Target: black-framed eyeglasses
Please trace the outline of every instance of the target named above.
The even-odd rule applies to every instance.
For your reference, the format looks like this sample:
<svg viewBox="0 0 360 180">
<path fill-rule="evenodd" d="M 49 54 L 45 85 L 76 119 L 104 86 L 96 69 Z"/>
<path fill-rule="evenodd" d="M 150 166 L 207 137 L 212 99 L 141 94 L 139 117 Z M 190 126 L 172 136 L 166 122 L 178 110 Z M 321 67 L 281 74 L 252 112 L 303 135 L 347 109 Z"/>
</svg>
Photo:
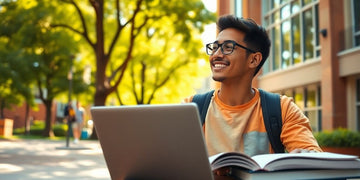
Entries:
<svg viewBox="0 0 360 180">
<path fill-rule="evenodd" d="M 222 43 L 221 44 L 216 41 L 215 42 L 206 44 L 206 53 L 209 55 L 213 55 L 218 49 L 220 47 L 222 53 L 225 55 L 231 54 L 233 52 L 236 45 L 252 53 L 254 53 L 256 52 L 246 47 L 239 44 L 232 40 L 227 40 Z"/>
</svg>

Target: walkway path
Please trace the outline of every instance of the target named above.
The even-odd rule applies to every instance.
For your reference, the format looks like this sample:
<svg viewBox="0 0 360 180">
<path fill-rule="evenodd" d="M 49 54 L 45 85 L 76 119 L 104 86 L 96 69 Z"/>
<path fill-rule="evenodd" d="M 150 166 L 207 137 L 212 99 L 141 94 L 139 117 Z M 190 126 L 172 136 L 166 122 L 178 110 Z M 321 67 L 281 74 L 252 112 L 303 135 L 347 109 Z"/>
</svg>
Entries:
<svg viewBox="0 0 360 180">
<path fill-rule="evenodd" d="M 30 180 L 52 179 L 59 180 L 85 180 L 90 179 L 107 180 L 111 179 L 105 163 L 100 145 L 98 141 L 87 140 L 83 140 L 76 144 L 70 143 L 68 148 L 65 141 L 43 140 L 0 140 L 0 180 L 19 180 L 23 179 Z"/>
</svg>

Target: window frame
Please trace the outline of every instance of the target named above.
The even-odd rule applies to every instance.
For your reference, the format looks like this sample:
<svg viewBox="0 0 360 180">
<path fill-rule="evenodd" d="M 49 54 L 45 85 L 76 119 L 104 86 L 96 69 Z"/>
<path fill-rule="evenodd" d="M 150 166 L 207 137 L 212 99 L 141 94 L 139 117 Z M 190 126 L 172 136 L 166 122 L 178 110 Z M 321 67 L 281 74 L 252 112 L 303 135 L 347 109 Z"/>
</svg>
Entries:
<svg viewBox="0 0 360 180">
<path fill-rule="evenodd" d="M 272 43 L 269 57 L 267 63 L 263 68 L 263 75 L 273 72 L 286 69 L 305 62 L 318 59 L 320 57 L 321 49 L 319 38 L 319 33 L 317 33 L 319 26 L 318 12 L 319 0 L 313 0 L 304 6 L 303 0 L 289 0 L 282 2 L 280 0 L 276 7 L 274 4 L 276 0 L 262 0 L 265 3 L 263 7 L 262 6 L 263 14 L 262 18 L 266 29 L 267 30 Z M 293 43 L 295 42 L 293 28 L 290 28 L 290 40 L 289 38 L 290 48 L 285 49 L 290 51 L 289 65 L 283 66 L 284 61 L 283 54 L 283 39 L 276 39 L 275 35 L 276 31 L 276 27 L 280 29 L 280 38 L 282 38 L 283 34 L 281 26 L 286 23 L 290 23 L 291 27 L 292 27 L 295 18 L 299 18 L 300 40 L 300 62 L 295 63 Z M 312 18 L 312 31 L 313 29 L 312 38 L 312 56 L 306 59 L 304 55 L 305 51 L 304 27 L 304 12 L 308 11 L 309 9 L 313 15 Z M 290 8 L 290 14 L 283 19 L 281 13 L 282 9 L 287 6 Z M 299 5 L 299 9 L 292 13 L 294 5 Z M 274 19 L 274 17 L 279 17 L 279 19 Z M 280 44 L 276 42 L 280 40 Z"/>
<path fill-rule="evenodd" d="M 357 0 L 352 0 L 351 3 L 351 13 L 353 28 L 352 27 L 353 41 L 353 45 L 352 43 L 353 47 L 355 47 L 360 46 L 360 40 L 359 41 L 357 45 L 356 42 L 356 38 L 359 38 L 360 39 L 360 32 L 360 28 L 359 29 L 358 31 L 356 31 L 356 27 L 358 26 L 360 27 L 360 17 L 359 20 L 358 24 L 357 25 L 356 18 L 356 14 L 355 10 L 356 6 L 355 7 L 355 2 L 358 3 L 359 3 L 359 7 L 360 7 L 360 2 Z M 359 12 L 360 10 L 359 8 L 358 11 L 356 12 Z"/>
<path fill-rule="evenodd" d="M 318 132 L 322 130 L 322 115 L 321 94 L 321 88 L 320 84 L 313 84 L 307 86 L 284 90 L 278 93 L 283 94 L 284 94 L 289 97 L 293 97 L 294 103 L 301 109 L 305 116 L 309 119 L 311 127 L 313 132 Z M 307 107 L 308 95 L 309 90 L 314 91 L 315 91 L 315 105 L 311 107 Z M 315 116 L 311 117 L 309 115 L 310 111 L 311 112 L 315 113 Z"/>
<path fill-rule="evenodd" d="M 355 81 L 355 113 L 356 127 L 357 131 L 360 131 L 360 78 L 357 78 Z"/>
</svg>

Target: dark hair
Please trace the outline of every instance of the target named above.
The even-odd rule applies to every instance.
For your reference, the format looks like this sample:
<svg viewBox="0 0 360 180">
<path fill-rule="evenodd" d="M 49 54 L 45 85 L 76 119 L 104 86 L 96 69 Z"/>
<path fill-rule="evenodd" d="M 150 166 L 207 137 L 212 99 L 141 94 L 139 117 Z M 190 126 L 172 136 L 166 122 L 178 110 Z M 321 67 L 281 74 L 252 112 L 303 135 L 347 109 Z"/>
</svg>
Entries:
<svg viewBox="0 0 360 180">
<path fill-rule="evenodd" d="M 253 50 L 257 52 L 261 52 L 263 58 L 262 60 L 256 69 L 255 72 L 254 76 L 256 75 L 263 65 L 267 58 L 268 58 L 271 44 L 270 40 L 265 29 L 262 27 L 256 24 L 256 22 L 251 19 L 247 19 L 236 17 L 232 15 L 228 15 L 224 16 L 221 16 L 218 20 L 217 25 L 219 32 L 223 31 L 225 29 L 229 28 L 233 28 L 245 33 L 244 41 L 249 49 Z"/>
</svg>

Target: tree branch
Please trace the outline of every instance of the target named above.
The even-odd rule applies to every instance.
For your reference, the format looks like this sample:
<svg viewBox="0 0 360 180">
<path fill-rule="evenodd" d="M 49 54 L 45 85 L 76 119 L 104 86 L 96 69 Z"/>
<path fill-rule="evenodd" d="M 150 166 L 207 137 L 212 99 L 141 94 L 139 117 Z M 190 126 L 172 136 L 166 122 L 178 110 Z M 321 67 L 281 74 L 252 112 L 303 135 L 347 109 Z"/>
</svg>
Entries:
<svg viewBox="0 0 360 180">
<path fill-rule="evenodd" d="M 94 43 L 90 40 L 88 33 L 87 27 L 86 26 L 86 22 L 82 12 L 78 5 L 77 5 L 75 1 L 71 0 L 59 0 L 65 3 L 71 4 L 75 7 L 76 11 L 80 18 L 83 30 L 83 32 L 80 31 L 66 24 L 52 24 L 51 27 L 63 27 L 68 29 L 74 32 L 83 36 L 90 45 L 94 48 L 96 48 L 95 47 Z"/>
<path fill-rule="evenodd" d="M 181 67 L 184 66 L 189 63 L 189 61 L 185 61 L 173 67 L 166 76 L 166 78 L 165 78 L 159 83 L 155 83 L 154 88 L 147 102 L 147 104 L 150 104 L 152 99 L 154 98 L 155 92 L 167 83 L 172 75 L 173 74 Z M 159 78 L 155 78 L 157 79 L 155 82 L 158 82 L 158 79 Z M 156 76 L 158 77 L 160 76 Z"/>
<path fill-rule="evenodd" d="M 107 52 L 106 56 L 110 56 L 112 53 L 116 43 L 119 37 L 122 30 L 125 26 L 122 26 L 120 22 L 121 21 L 120 14 L 120 4 L 119 0 L 116 0 L 115 4 L 116 8 L 116 15 L 117 23 L 116 21 L 117 28 L 115 34 L 109 47 L 108 54 Z"/>
<path fill-rule="evenodd" d="M 136 90 L 136 86 L 135 77 L 133 63 L 132 64 L 130 73 L 131 75 L 131 79 L 132 89 L 135 99 L 137 103 L 138 104 L 139 104 L 139 100 Z"/>
<path fill-rule="evenodd" d="M 112 74 L 108 79 L 109 82 L 113 80 L 119 72 L 120 74 L 117 80 L 116 80 L 114 85 L 109 89 L 112 93 L 117 87 L 121 81 L 122 77 L 123 77 L 128 63 L 132 58 L 132 53 L 134 45 L 134 42 L 136 38 L 135 29 L 135 18 L 140 10 L 140 6 L 143 0 L 138 0 L 137 2 L 137 6 L 131 19 L 132 20 L 131 24 L 130 37 L 130 44 L 128 50 L 127 55 L 124 61 L 116 70 L 112 72 Z"/>
<path fill-rule="evenodd" d="M 144 98 L 145 94 L 145 88 L 146 74 L 147 66 L 145 62 L 143 61 L 141 61 L 142 68 L 141 75 L 141 104 L 145 103 L 144 102 L 145 96 Z"/>
<path fill-rule="evenodd" d="M 42 84 L 39 76 L 39 79 L 37 81 L 39 93 L 39 97 L 44 104 L 46 100 L 44 97 L 44 94 L 42 88 Z"/>
<path fill-rule="evenodd" d="M 141 5 L 143 0 L 137 0 L 137 1 L 136 5 L 137 4 L 132 17 L 125 23 L 121 26 L 125 27 L 127 24 L 132 23 L 133 23 L 135 18 L 136 18 L 137 15 L 141 8 L 140 4 Z"/>
</svg>

